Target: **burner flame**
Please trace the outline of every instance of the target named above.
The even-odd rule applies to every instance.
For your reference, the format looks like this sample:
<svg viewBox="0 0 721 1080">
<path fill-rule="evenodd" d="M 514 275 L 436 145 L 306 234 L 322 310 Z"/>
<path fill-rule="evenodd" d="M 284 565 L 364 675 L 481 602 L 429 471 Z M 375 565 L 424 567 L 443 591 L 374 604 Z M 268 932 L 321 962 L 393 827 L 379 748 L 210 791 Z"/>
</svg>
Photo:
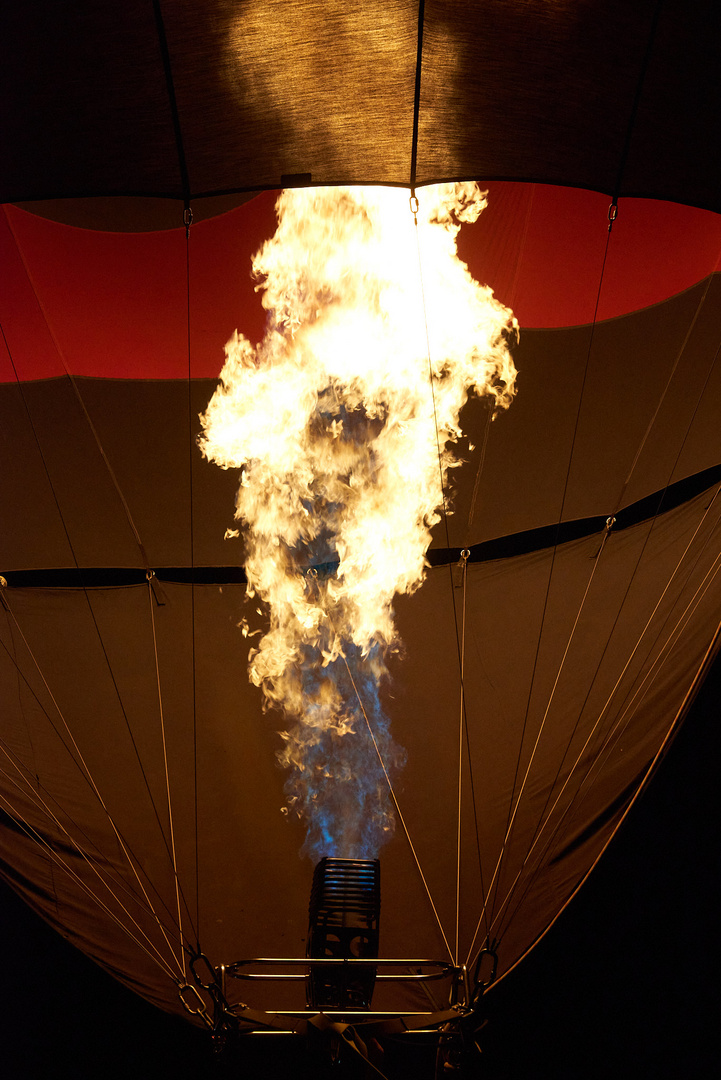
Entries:
<svg viewBox="0 0 721 1080">
<path fill-rule="evenodd" d="M 495 411 L 507 408 L 515 392 L 515 369 L 507 346 L 519 329 L 511 312 L 474 280 L 455 252 L 460 223 L 476 220 L 486 202 L 476 184 L 466 183 L 423 190 L 416 221 L 409 210 L 407 191 L 378 188 L 285 190 L 277 200 L 278 229 L 252 260 L 268 319 L 264 340 L 255 348 L 237 331 L 228 343 L 220 383 L 202 419 L 202 454 L 222 467 L 241 470 L 235 515 L 245 539 L 248 592 L 264 601 L 270 627 L 249 655 L 250 679 L 262 689 L 267 706 L 283 713 L 288 725 L 278 759 L 289 769 L 286 810 L 304 818 L 308 830 L 303 852 L 311 857 L 374 858 L 395 827 L 388 783 L 403 765 L 404 753 L 393 743 L 380 700 L 388 656 L 399 647 L 392 614 L 395 595 L 412 592 L 422 584 L 432 527 L 439 521 L 448 469 L 457 464 L 452 449 L 461 434 L 459 415 L 470 393 L 491 396 Z"/>
</svg>

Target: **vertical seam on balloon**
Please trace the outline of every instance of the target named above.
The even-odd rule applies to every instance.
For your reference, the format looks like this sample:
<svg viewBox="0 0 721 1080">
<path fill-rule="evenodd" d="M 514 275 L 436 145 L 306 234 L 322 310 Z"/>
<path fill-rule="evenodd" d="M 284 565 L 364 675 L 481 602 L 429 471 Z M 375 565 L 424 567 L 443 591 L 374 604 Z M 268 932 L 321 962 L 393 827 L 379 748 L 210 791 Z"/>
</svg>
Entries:
<svg viewBox="0 0 721 1080">
<path fill-rule="evenodd" d="M 528 234 L 537 184 L 533 181 L 530 185 L 530 195 L 527 205 L 523 229 L 518 247 L 513 277 L 510 288 L 507 306 L 513 309 L 515 298 L 515 294 L 520 273 L 520 267 L 523 251 L 527 240 Z"/>
<path fill-rule="evenodd" d="M 465 547 L 470 547 L 470 532 L 475 514 L 481 478 L 484 469 L 490 430 L 490 425 L 493 419 L 493 408 L 489 399 L 489 406 L 478 468 L 476 475 L 467 522 Z M 527 205 L 523 230 L 515 262 L 514 276 L 511 284 L 507 306 L 512 310 L 516 287 L 520 270 L 521 255 L 528 234 L 536 184 L 530 184 L 531 192 Z"/>
<path fill-rule="evenodd" d="M 484 469 L 491 422 L 493 417 L 493 408 L 490 398 L 487 402 L 488 408 L 481 449 L 480 458 L 473 489 L 465 533 L 465 547 L 470 547 L 470 532 L 475 514 L 482 475 Z"/>
<path fill-rule="evenodd" d="M 437 411 L 434 384 L 434 377 L 427 314 L 423 273 L 423 267 L 417 218 L 417 214 L 414 213 L 415 230 L 418 265 L 420 297 L 424 320 L 424 327 L 428 365 L 429 387 L 430 389 L 438 464 L 441 495 L 441 506 L 447 547 L 451 548 L 448 524 L 448 503 L 444 476 L 443 457 L 438 426 Z M 454 619 L 455 617 L 455 601 L 454 603 Z M 458 633 L 456 618 L 456 634 Z"/>
<path fill-rule="evenodd" d="M 614 190 L 612 196 L 612 207 L 617 204 L 630 150 L 632 138 L 647 72 L 650 62 L 652 50 L 656 35 L 664 0 L 658 0 L 652 19 L 646 49 L 639 73 L 620 158 Z M 612 222 L 610 218 L 609 233 Z"/>
<path fill-rule="evenodd" d="M 179 113 L 172 71 L 168 42 L 159 0 L 153 0 L 153 7 L 160 50 L 169 102 L 182 189 L 183 198 L 187 208 L 190 195 L 190 184 Z"/>
<path fill-rule="evenodd" d="M 154 608 L 154 598 L 150 579 L 148 582 L 148 595 L 152 633 L 156 678 L 157 682 L 158 704 L 162 742 L 164 771 L 166 790 L 170 840 L 177 909 L 180 953 L 183 977 L 187 979 L 179 882 L 178 877 L 171 795 L 170 787 L 165 727 L 157 641 Z"/>
<path fill-rule="evenodd" d="M 414 85 L 414 97 L 410 173 L 410 181 L 411 197 L 415 196 L 420 107 L 424 19 L 425 0 L 419 0 L 416 61 Z"/>
<path fill-rule="evenodd" d="M 482 904 L 485 905 L 487 896 L 484 880 L 483 868 L 478 821 L 477 804 L 474 780 L 469 728 L 465 694 L 465 684 L 463 679 L 461 685 L 461 697 L 464 721 L 465 743 L 469 772 L 469 782 L 474 822 L 474 827 L 480 884 L 480 893 Z M 487 918 L 484 911 L 483 919 L 486 925 L 487 937 L 488 935 L 488 925 Z"/>
</svg>

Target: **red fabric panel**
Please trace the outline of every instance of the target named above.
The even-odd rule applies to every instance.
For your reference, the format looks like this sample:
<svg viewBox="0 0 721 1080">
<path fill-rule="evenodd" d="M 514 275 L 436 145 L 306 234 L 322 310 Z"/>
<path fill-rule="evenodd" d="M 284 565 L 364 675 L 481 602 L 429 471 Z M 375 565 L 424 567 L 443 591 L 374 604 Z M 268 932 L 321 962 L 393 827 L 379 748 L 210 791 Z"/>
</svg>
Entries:
<svg viewBox="0 0 721 1080">
<path fill-rule="evenodd" d="M 621 199 L 604 269 L 603 262 L 608 234 L 609 197 L 601 193 L 544 184 L 488 183 L 488 207 L 475 227 L 464 227 L 459 234 L 459 251 L 475 277 L 492 287 L 496 296 L 514 310 L 522 328 L 547 328 L 592 323 L 602 268 L 603 284 L 596 319 L 601 320 L 617 317 L 659 302 L 685 290 L 718 268 L 721 254 L 721 216 L 692 207 L 645 199 Z"/>
<path fill-rule="evenodd" d="M 64 363 L 74 375 L 117 378 L 186 378 L 188 371 L 185 230 L 146 233 L 101 233 L 57 224 L 8 206 L 0 228 L 0 256 L 4 269 L 2 320 L 19 378 L 24 380 L 64 374 Z M 492 287 L 499 299 L 513 307 L 522 327 L 544 328 L 592 323 L 608 234 L 608 197 L 599 193 L 539 185 L 496 183 L 489 185 L 489 206 L 476 225 L 461 230 L 458 249 L 476 277 Z M 661 301 L 689 287 L 717 268 L 721 242 L 721 216 L 678 204 L 622 199 L 610 241 L 597 318 L 609 319 Z M 223 345 L 236 327 L 255 342 L 262 336 L 265 316 L 250 276 L 250 257 L 275 229 L 274 193 L 267 192 L 233 211 L 192 226 L 190 242 L 190 323 L 193 378 L 214 378 L 223 366 Z M 0 378 L 15 379 L 7 357 L 0 357 Z"/>
<path fill-rule="evenodd" d="M 7 268 L 10 289 L 4 289 L 2 318 L 5 325 L 6 303 L 9 310 L 8 342 L 21 380 L 64 374 L 65 369 L 52 344 L 48 326 L 60 346 L 67 367 L 74 375 L 116 378 L 185 378 L 188 372 L 185 229 L 146 233 L 103 233 L 61 225 L 9 206 L 5 208 L 9 223 L 0 236 L 0 259 Z M 250 277 L 250 256 L 275 229 L 274 195 L 268 192 L 239 210 L 192 227 L 190 240 L 192 377 L 216 377 L 223 364 L 223 345 L 238 325 L 254 341 L 262 336 L 265 317 Z M 0 370 L 4 379 L 15 378 L 5 363 Z"/>
<path fill-rule="evenodd" d="M 8 205 L 0 216 L 0 316 L 3 332 L 0 342 L 0 380 L 4 382 L 52 377 L 63 373 L 63 367 L 43 316 L 42 310 L 30 285 L 24 265 L 9 225 L 8 215 L 14 217 L 18 212 Z M 41 219 L 30 219 L 42 224 Z"/>
</svg>

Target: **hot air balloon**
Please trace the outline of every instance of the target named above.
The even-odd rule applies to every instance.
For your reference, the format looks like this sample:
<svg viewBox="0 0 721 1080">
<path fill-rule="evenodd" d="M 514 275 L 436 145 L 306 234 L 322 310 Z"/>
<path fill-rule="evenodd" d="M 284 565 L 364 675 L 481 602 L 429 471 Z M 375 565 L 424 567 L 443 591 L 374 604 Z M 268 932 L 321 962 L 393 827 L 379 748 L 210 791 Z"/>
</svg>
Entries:
<svg viewBox="0 0 721 1080">
<path fill-rule="evenodd" d="M 215 1030 L 297 1030 L 304 1017 L 311 860 L 299 858 L 306 825 L 290 811 L 278 760 L 283 726 L 246 672 L 268 618 L 260 599 L 248 605 L 247 535 L 234 519 L 241 466 L 218 467 L 201 454 L 198 438 L 234 330 L 255 346 L 267 324 L 250 261 L 275 232 L 278 191 L 368 185 L 409 188 L 397 203 L 411 224 L 432 183 L 479 181 L 489 205 L 457 234 L 459 259 L 520 323 L 520 340 L 509 345 L 519 377 L 515 401 L 497 417 L 487 395 L 472 396 L 463 411 L 460 458 L 433 534 L 423 584 L 393 601 L 397 635 L 378 694 L 400 752 L 385 774 L 395 826 L 382 850 L 382 921 L 373 1008 L 379 1023 L 453 1025 L 449 1010 L 473 1016 L 489 983 L 509 972 L 543 935 L 597 861 L 674 735 L 716 651 L 719 616 L 719 438 L 718 169 L 712 145 L 719 100 L 703 81 L 717 66 L 710 5 L 520 4 L 325 5 L 137 3 L 116 11 L 47 5 L 12 12 L 3 67 L 17 95 L 7 123 L 2 180 L 4 522 L 2 557 L 2 874 L 27 902 L 94 959 L 151 1002 Z M 354 680 L 368 657 L 362 650 L 350 678 L 358 739 L 373 730 Z M 395 550 L 380 520 L 365 571 Z M 278 981 L 259 957 L 286 961 Z M 384 754 L 365 739 L 374 770 Z M 433 272 L 421 244 L 420 277 Z"/>
</svg>

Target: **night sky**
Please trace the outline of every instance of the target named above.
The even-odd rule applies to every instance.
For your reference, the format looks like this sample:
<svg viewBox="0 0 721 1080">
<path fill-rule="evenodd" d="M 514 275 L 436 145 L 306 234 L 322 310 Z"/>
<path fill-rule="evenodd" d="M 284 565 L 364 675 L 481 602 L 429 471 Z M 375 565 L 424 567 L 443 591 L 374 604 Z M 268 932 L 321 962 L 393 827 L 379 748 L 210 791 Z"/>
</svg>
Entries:
<svg viewBox="0 0 721 1080">
<path fill-rule="evenodd" d="M 533 953 L 489 994 L 483 1058 L 472 1075 L 493 1080 L 674 1077 L 682 1080 L 713 1075 L 717 1054 L 717 1023 L 711 1012 L 717 982 L 713 958 L 717 914 L 719 797 L 716 776 L 720 740 L 721 661 L 717 661 L 684 725 L 653 780 L 584 888 Z M 3 885 L 0 891 L 3 949 L 0 982 L 0 1069 L 5 1080 L 51 1076 L 119 1078 L 132 1077 L 247 1077 L 304 1076 L 302 1059 L 291 1038 L 273 1046 L 265 1037 L 245 1042 L 237 1055 L 216 1059 L 206 1034 L 153 1008 L 122 987 L 49 929 Z M 383 1067 L 389 1078 L 433 1076 L 433 1057 L 410 1049 L 401 1056 L 388 1054 Z M 344 1076 L 337 1068 L 327 1075 Z"/>
</svg>

